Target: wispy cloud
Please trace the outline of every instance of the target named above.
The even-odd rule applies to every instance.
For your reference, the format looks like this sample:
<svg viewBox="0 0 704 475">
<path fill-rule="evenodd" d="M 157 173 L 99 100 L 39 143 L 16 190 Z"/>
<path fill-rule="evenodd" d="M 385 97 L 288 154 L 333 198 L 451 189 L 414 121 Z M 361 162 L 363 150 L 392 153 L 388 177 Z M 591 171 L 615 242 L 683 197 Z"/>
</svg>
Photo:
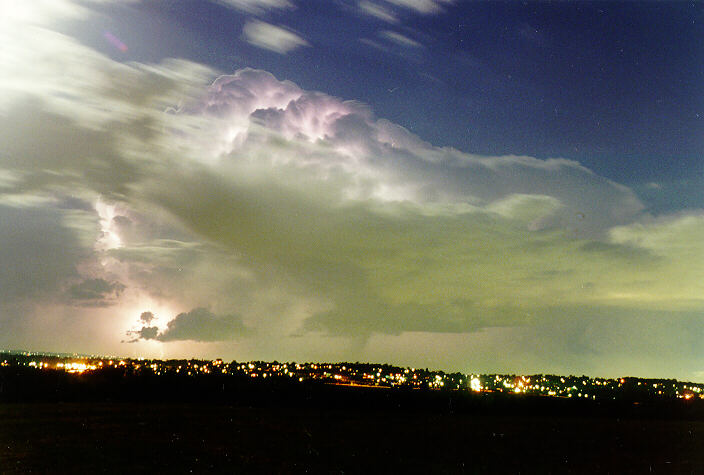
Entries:
<svg viewBox="0 0 704 475">
<path fill-rule="evenodd" d="M 406 36 L 397 32 L 386 30 L 379 32 L 379 36 L 395 44 L 403 47 L 418 48 L 424 47 L 421 43 Z"/>
<path fill-rule="evenodd" d="M 252 14 L 261 14 L 271 10 L 277 10 L 295 8 L 292 2 L 288 0 L 214 0 L 216 2 L 237 10 Z"/>
<path fill-rule="evenodd" d="M 304 46 L 311 46 L 308 42 L 300 36 L 288 29 L 257 20 L 253 20 L 245 24 L 243 31 L 245 39 L 252 45 L 281 54 L 285 54 L 298 48 Z"/>
<path fill-rule="evenodd" d="M 358 7 L 361 12 L 365 14 L 390 23 L 396 23 L 399 21 L 395 14 L 390 10 L 379 4 L 367 0 L 363 0 L 359 2 Z"/>
<path fill-rule="evenodd" d="M 444 11 L 444 6 L 454 3 L 454 0 L 387 0 L 389 3 L 403 7 L 424 14 L 435 14 Z"/>
</svg>

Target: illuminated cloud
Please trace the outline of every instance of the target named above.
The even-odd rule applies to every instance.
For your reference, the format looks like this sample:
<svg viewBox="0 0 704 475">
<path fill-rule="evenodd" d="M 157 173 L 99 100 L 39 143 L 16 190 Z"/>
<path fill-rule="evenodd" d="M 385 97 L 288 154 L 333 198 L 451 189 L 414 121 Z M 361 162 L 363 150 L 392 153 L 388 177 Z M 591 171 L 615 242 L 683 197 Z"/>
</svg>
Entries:
<svg viewBox="0 0 704 475">
<path fill-rule="evenodd" d="M 574 224 L 581 237 L 596 236 L 615 224 L 630 221 L 642 211 L 642 204 L 629 189 L 598 176 L 574 162 L 560 159 L 540 160 L 529 157 L 485 157 L 463 153 L 453 149 L 433 147 L 399 126 L 375 117 L 366 105 L 351 101 L 343 101 L 320 93 L 304 91 L 288 81 L 279 82 L 267 72 L 246 69 L 229 76 L 221 76 L 211 88 L 206 101 L 208 107 L 196 107 L 197 112 L 211 118 L 219 133 L 219 141 L 210 143 L 209 152 L 220 156 L 218 166 L 231 172 L 238 167 L 246 167 L 251 175 L 258 171 L 289 181 L 288 174 L 302 173 L 302 178 L 325 184 L 340 179 L 334 192 L 341 202 L 359 202 L 372 199 L 382 203 L 404 203 L 420 206 L 424 213 L 483 211 L 517 217 L 520 210 L 523 217 L 531 215 L 533 225 L 544 228 Z M 276 136 L 283 138 L 284 142 L 271 141 Z M 609 200 L 599 200 L 597 196 L 608 196 Z"/>
<path fill-rule="evenodd" d="M 154 199 L 199 235 L 241 254 L 241 263 L 257 276 L 295 276 L 296 285 L 284 284 L 282 290 L 315 296 L 319 309 L 300 322 L 303 330 L 351 336 L 378 333 L 430 332 L 469 332 L 488 327 L 527 325 L 555 306 L 577 309 L 587 305 L 633 306 L 637 299 L 624 299 L 636 287 L 639 295 L 676 305 L 671 293 L 659 293 L 658 273 L 670 272 L 682 291 L 692 295 L 697 289 L 691 278 L 677 279 L 675 260 L 660 259 L 648 248 L 616 239 L 610 229 L 638 220 L 643 206 L 629 189 L 609 181 L 568 160 L 539 160 L 528 157 L 483 157 L 431 146 L 397 125 L 375 118 L 366 106 L 303 90 L 261 71 L 244 70 L 217 80 L 206 101 L 208 108 L 195 108 L 222 128 L 221 141 L 210 143 L 218 175 L 204 169 L 198 179 L 203 188 L 185 199 L 172 192 L 188 186 L 189 179 L 167 189 L 154 190 Z"/>
<path fill-rule="evenodd" d="M 310 46 L 307 41 L 297 34 L 283 27 L 277 26 L 257 20 L 252 20 L 245 24 L 243 31 L 244 37 L 249 43 L 257 47 L 281 54 L 285 54 L 300 47 L 306 46 Z"/>
<path fill-rule="evenodd" d="M 87 18 L 91 11 L 73 0 L 38 0 L 31 2 L 25 2 L 9 0 L 3 3 L 2 16 L 0 19 L 0 25 L 6 26 L 17 25 L 28 25 L 41 26 L 50 25 L 54 23 L 58 20 Z"/>
</svg>

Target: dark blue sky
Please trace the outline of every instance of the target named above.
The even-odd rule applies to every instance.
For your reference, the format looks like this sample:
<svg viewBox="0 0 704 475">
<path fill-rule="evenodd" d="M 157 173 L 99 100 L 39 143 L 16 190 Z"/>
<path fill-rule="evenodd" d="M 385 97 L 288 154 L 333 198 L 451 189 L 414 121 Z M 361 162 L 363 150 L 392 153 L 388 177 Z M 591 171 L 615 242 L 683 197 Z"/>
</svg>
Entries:
<svg viewBox="0 0 704 475">
<path fill-rule="evenodd" d="M 85 32 L 107 53 L 126 60 L 157 61 L 166 57 L 182 57 L 209 64 L 227 73 L 246 66 L 263 69 L 308 89 L 369 103 L 377 115 L 402 125 L 435 145 L 446 145 L 477 154 L 495 155 L 514 154 L 541 158 L 562 157 L 577 160 L 597 173 L 634 188 L 655 212 L 703 206 L 704 98 L 704 3 L 608 2 L 457 2 L 432 15 L 386 3 L 378 3 L 399 20 L 393 23 L 362 13 L 357 2 L 319 0 L 296 3 L 296 8 L 272 9 L 252 14 L 205 1 L 147 1 L 129 8 L 115 7 L 105 23 Z M 263 49 L 244 41 L 243 26 L 255 16 L 266 22 L 291 28 L 311 45 L 283 54 Z M 101 34 L 107 28 L 131 47 L 124 55 L 107 45 Z M 383 36 L 385 31 L 398 33 L 419 43 L 416 47 L 394 43 Z"/>
</svg>

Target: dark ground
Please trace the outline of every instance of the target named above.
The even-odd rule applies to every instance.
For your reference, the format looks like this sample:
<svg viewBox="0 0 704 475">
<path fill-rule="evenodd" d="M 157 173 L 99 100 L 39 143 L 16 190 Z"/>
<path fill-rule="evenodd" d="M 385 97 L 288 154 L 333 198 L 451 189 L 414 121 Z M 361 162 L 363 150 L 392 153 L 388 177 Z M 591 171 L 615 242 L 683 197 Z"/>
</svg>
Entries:
<svg viewBox="0 0 704 475">
<path fill-rule="evenodd" d="M 66 472 L 71 473 L 189 472 L 262 473 L 663 473 L 704 473 L 704 421 L 598 417 L 510 415 L 386 410 L 300 407 L 296 408 L 245 407 L 222 404 L 181 403 L 85 402 L 77 403 L 0 403 L 0 473 Z"/>
<path fill-rule="evenodd" d="M 105 372 L 80 375 L 0 367 L 0 473 L 275 473 L 704 473 L 704 401 L 594 401 L 467 392 L 344 387 L 273 380 L 253 383 L 250 378 L 225 376 L 191 377 L 157 377 Z"/>
</svg>

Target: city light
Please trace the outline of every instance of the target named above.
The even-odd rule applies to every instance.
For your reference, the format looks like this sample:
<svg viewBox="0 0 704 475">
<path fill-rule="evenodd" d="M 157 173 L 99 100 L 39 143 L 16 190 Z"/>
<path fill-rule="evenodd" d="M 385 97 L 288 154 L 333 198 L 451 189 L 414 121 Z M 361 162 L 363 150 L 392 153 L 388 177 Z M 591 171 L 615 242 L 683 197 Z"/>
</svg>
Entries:
<svg viewBox="0 0 704 475">
<path fill-rule="evenodd" d="M 73 357 L 37 354 L 15 354 L 6 352 L 0 367 L 23 366 L 35 371 L 57 371 L 80 375 L 90 371 L 116 371 L 127 374 L 177 375 L 181 377 L 207 376 L 216 374 L 246 377 L 250 380 L 266 381 L 284 378 L 291 381 L 313 381 L 325 384 L 382 388 L 403 388 L 439 391 L 467 391 L 478 394 L 500 393 L 518 395 L 584 399 L 615 399 L 619 397 L 669 399 L 703 399 L 704 385 L 685 382 L 632 378 L 592 378 L 585 376 L 474 374 L 449 373 L 424 369 L 357 363 L 273 363 L 260 361 L 227 363 L 220 359 L 208 360 L 161 360 L 140 358 L 128 359 L 77 356 Z"/>
</svg>

